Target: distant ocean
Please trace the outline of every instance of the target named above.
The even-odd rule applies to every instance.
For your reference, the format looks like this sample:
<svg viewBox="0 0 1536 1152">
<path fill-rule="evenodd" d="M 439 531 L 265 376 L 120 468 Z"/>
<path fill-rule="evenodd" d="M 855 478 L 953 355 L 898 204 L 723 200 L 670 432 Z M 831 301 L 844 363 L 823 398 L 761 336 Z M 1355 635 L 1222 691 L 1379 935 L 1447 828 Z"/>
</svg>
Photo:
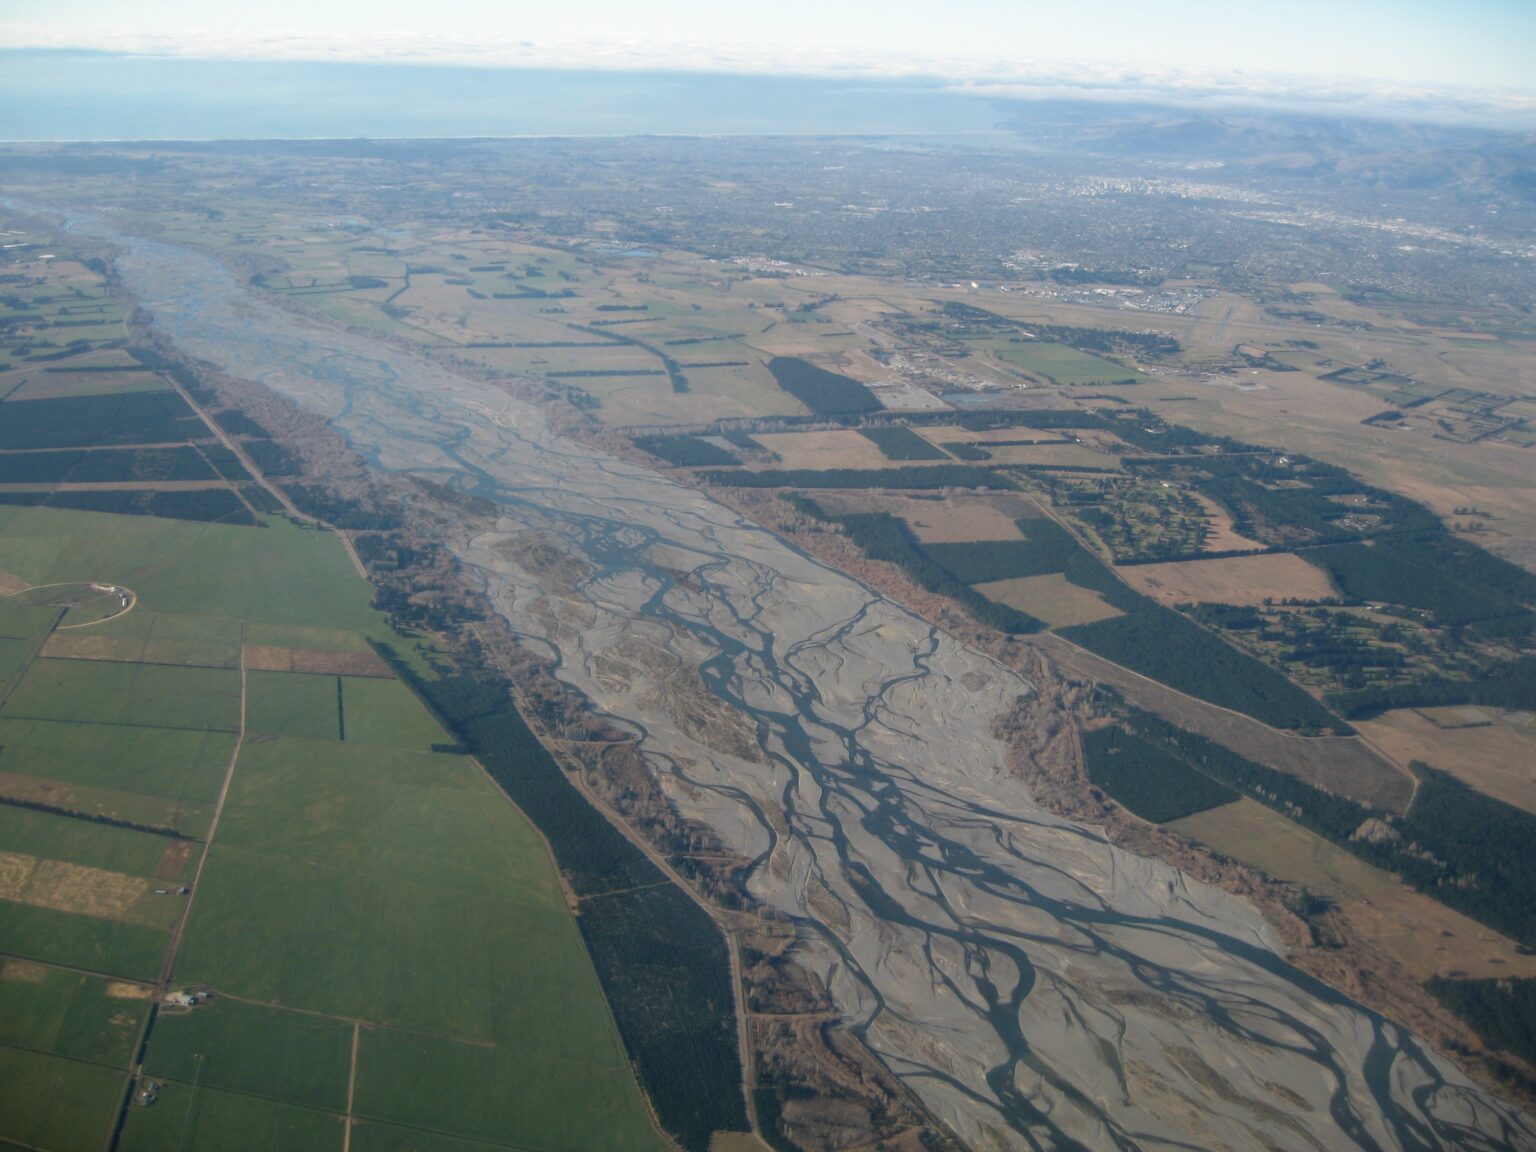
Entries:
<svg viewBox="0 0 1536 1152">
<path fill-rule="evenodd" d="M 0 140 L 229 139 L 678 134 L 896 134 L 943 135 L 993 132 L 1005 115 L 989 100 L 959 95 L 936 82 L 670 73 L 579 72 L 393 64 L 224 62 L 136 57 L 84 52 L 0 50 Z"/>
</svg>

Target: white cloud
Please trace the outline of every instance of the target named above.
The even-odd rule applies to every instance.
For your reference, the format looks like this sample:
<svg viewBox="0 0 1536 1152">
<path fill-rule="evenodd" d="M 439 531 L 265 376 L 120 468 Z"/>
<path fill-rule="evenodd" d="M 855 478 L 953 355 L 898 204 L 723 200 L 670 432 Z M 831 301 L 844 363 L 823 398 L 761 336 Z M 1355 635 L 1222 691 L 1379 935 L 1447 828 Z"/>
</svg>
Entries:
<svg viewBox="0 0 1536 1152">
<path fill-rule="evenodd" d="M 861 52 L 837 48 L 799 48 L 753 43 L 529 38 L 393 31 L 331 32 L 182 27 L 173 32 L 0 22 L 0 45 L 12 49 L 79 49 L 152 57 L 227 60 L 405 63 L 482 67 L 731 73 L 754 75 L 793 74 L 874 79 L 920 78 L 943 83 L 957 93 L 1001 99 L 1073 99 L 1162 102 L 1198 106 L 1237 104 L 1348 114 L 1498 124 L 1517 129 L 1536 127 L 1536 89 L 1471 88 L 1343 78 L 1295 77 L 1264 73 L 977 55 L 928 55 Z"/>
</svg>

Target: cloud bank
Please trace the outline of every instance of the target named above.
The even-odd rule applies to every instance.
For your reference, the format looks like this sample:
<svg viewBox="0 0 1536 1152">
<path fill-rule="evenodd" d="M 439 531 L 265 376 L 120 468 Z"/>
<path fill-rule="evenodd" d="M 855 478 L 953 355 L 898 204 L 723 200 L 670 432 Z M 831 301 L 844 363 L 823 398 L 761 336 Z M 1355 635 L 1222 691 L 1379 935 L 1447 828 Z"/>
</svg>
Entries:
<svg viewBox="0 0 1536 1152">
<path fill-rule="evenodd" d="M 1197 107 L 1244 106 L 1330 114 L 1487 125 L 1515 130 L 1536 129 L 1536 88 L 1475 88 L 1343 78 L 1295 77 L 1276 74 L 979 54 L 966 56 L 875 53 L 828 47 L 794 47 L 740 43 L 603 39 L 559 40 L 379 30 L 341 33 L 290 29 L 262 31 L 188 27 L 169 32 L 0 21 L 0 47 L 11 49 L 96 51 L 140 57 L 215 60 L 414 64 L 464 67 L 842 77 L 852 80 L 919 80 L 965 95 L 1003 100 L 1083 100 L 1169 104 Z"/>
</svg>

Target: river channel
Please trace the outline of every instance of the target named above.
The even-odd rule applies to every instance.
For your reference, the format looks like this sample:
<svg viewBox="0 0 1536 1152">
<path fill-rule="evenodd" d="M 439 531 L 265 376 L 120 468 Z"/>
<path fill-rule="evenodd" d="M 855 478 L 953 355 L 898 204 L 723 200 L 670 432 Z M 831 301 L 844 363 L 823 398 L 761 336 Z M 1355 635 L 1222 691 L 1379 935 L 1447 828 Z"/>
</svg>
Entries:
<svg viewBox="0 0 1536 1152">
<path fill-rule="evenodd" d="M 77 217 L 72 228 L 116 243 L 120 275 L 157 326 L 186 352 L 323 413 L 373 467 L 459 485 L 500 506 L 494 529 L 452 532 L 445 539 L 517 632 L 557 657 L 561 676 L 635 733 L 673 801 L 753 863 L 751 891 L 798 923 L 800 960 L 823 978 L 847 1024 L 974 1148 L 1483 1149 L 1536 1147 L 1536 1124 L 1481 1091 L 1421 1041 L 1284 963 L 1273 935 L 1252 906 L 1042 810 L 1008 770 L 991 721 L 1031 686 L 849 578 L 818 563 L 729 510 L 648 470 L 554 435 L 535 408 L 400 349 L 283 312 L 202 253 L 122 234 L 100 219 Z"/>
</svg>

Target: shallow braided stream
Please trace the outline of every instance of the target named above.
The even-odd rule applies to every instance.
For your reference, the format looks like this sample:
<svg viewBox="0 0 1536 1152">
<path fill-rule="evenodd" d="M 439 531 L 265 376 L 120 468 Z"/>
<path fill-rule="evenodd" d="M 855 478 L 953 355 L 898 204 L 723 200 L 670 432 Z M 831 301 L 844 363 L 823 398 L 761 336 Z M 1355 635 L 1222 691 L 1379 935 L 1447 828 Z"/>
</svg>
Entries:
<svg viewBox="0 0 1536 1152">
<path fill-rule="evenodd" d="M 975 1148 L 1456 1149 L 1536 1147 L 1536 1124 L 1486 1095 L 1419 1040 L 1287 965 L 1255 908 L 1040 809 L 1007 769 L 991 723 L 1029 684 L 710 500 L 644 469 L 553 435 L 535 408 L 395 348 L 291 316 L 254 295 L 211 258 L 79 219 L 71 226 L 120 245 L 119 272 L 156 324 L 185 351 L 324 413 L 374 467 L 457 484 L 501 506 L 497 529 L 446 540 L 518 632 L 557 656 L 561 676 L 634 731 L 678 808 L 712 826 L 729 848 L 752 860 L 751 891 L 800 925 L 799 959 L 824 978 L 849 1026 Z M 701 730 L 687 696 L 709 693 L 744 716 L 735 744 Z"/>
</svg>

